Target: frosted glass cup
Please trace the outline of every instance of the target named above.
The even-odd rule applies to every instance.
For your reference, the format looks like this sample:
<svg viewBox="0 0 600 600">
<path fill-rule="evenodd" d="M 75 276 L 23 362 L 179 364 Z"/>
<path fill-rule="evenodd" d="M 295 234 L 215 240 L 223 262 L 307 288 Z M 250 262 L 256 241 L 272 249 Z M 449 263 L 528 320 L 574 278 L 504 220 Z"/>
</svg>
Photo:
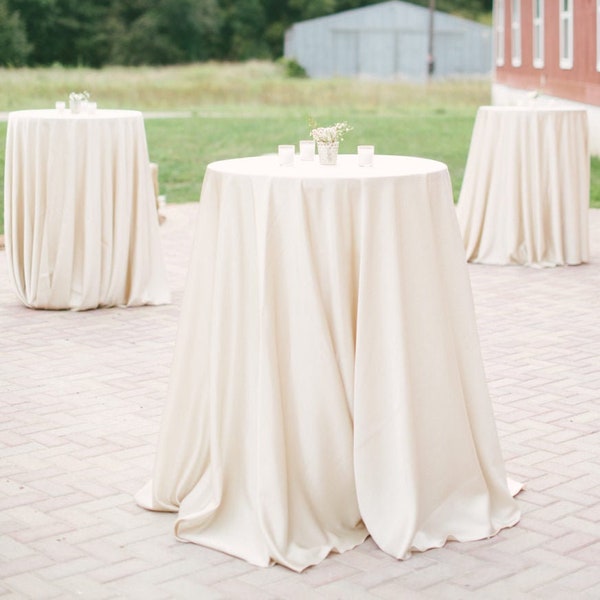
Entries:
<svg viewBox="0 0 600 600">
<path fill-rule="evenodd" d="M 374 145 L 360 145 L 357 147 L 358 161 L 358 166 L 372 166 L 374 158 Z"/>
<path fill-rule="evenodd" d="M 303 161 L 313 161 L 315 157 L 315 144 L 314 140 L 302 140 L 299 142 L 300 152 L 300 159 Z"/>
<path fill-rule="evenodd" d="M 294 160 L 295 146 L 293 145 L 279 145 L 278 148 L 279 164 L 282 166 L 286 166 L 293 165 Z"/>
</svg>

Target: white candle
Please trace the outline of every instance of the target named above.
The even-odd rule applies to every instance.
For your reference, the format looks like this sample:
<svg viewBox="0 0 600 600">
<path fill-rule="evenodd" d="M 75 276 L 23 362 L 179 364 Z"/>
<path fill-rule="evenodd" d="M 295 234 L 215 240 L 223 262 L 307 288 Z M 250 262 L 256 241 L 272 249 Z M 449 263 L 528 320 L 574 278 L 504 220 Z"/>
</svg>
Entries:
<svg viewBox="0 0 600 600">
<path fill-rule="evenodd" d="M 302 140 L 299 142 L 300 152 L 300 159 L 303 161 L 313 161 L 315 157 L 315 144 L 314 140 Z"/>
<path fill-rule="evenodd" d="M 55 107 L 58 112 L 63 112 L 65 109 L 66 105 L 64 101 L 58 101 L 55 103 Z"/>
<path fill-rule="evenodd" d="M 372 166 L 374 157 L 374 145 L 360 145 L 357 147 L 358 161 L 358 166 Z"/>
<path fill-rule="evenodd" d="M 283 166 L 288 166 L 293 164 L 294 160 L 295 146 L 293 145 L 279 145 L 278 148 L 279 163 Z"/>
<path fill-rule="evenodd" d="M 85 109 L 88 114 L 94 114 L 96 111 L 97 107 L 97 103 L 95 102 L 87 102 L 85 106 Z"/>
</svg>

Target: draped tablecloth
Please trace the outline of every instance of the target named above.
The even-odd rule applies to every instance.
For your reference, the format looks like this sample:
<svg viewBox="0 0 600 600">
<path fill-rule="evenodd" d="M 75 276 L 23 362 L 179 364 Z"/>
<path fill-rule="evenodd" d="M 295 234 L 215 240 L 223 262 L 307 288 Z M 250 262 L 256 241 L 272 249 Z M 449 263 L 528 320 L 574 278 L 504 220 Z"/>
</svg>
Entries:
<svg viewBox="0 0 600 600">
<path fill-rule="evenodd" d="M 161 247 L 143 118 L 138 111 L 100 110 L 93 114 L 74 114 L 52 110 L 13 111 L 9 116 L 6 145 L 4 198 L 5 206 L 5 238 L 10 278 L 20 300 L 29 307 L 51 309 L 89 309 L 101 306 L 159 304 L 170 302 Z"/>
<path fill-rule="evenodd" d="M 588 217 L 590 177 L 587 113 L 584 109 L 534 105 L 530 106 L 485 106 L 478 109 L 457 209 L 459 223 L 468 261 L 500 265 L 517 264 L 542 267 L 579 264 L 589 259 Z"/>
<path fill-rule="evenodd" d="M 469 281 L 454 208 L 449 173 L 443 163 L 411 157 L 375 156 L 375 167 L 357 168 L 355 156 L 341 155 L 337 167 L 296 161 L 293 167 L 279 167 L 276 155 L 210 163 L 204 180 L 196 230 L 153 478 L 136 496 L 137 503 L 152 510 L 178 511 L 175 528 L 177 538 L 215 548 L 261 566 L 276 562 L 298 571 L 322 560 L 333 550 L 342 552 L 362 542 L 368 534 L 389 554 L 403 559 L 413 551 L 442 546 L 446 540 L 482 539 L 518 522 L 519 511 L 508 487 L 482 366 Z"/>
</svg>

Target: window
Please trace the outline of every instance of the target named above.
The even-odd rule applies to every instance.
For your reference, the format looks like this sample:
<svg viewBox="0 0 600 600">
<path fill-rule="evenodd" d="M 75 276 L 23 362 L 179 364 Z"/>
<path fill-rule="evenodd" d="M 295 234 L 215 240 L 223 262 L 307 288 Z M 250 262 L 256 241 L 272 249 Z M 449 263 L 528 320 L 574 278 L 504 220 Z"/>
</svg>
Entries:
<svg viewBox="0 0 600 600">
<path fill-rule="evenodd" d="M 511 65 L 517 67 L 521 66 L 521 0 L 512 0 L 511 21 Z"/>
<path fill-rule="evenodd" d="M 544 68 L 544 0 L 534 0 L 533 5 L 533 66 L 536 68 Z M 599 8 L 600 6 L 600 0 L 597 0 Z"/>
<path fill-rule="evenodd" d="M 560 67 L 564 69 L 571 69 L 573 66 L 573 0 L 560 0 L 559 27 L 559 45 Z"/>
<path fill-rule="evenodd" d="M 496 58 L 496 66 L 504 66 L 505 42 L 505 15 L 504 0 L 497 0 L 494 7 L 496 8 L 494 18 L 495 22 Z M 598 0 L 599 4 L 600 0 Z"/>
</svg>

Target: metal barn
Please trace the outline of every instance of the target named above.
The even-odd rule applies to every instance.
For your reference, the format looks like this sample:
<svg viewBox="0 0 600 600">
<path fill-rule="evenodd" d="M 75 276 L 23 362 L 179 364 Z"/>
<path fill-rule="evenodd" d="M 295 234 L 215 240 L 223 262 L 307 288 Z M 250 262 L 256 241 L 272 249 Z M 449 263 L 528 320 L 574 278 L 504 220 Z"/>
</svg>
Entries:
<svg viewBox="0 0 600 600">
<path fill-rule="evenodd" d="M 430 11 L 426 8 L 394 0 L 297 23 L 285 32 L 284 56 L 298 61 L 305 69 L 310 77 L 323 78 L 338 76 L 355 77 L 422 79 L 427 78 L 430 19 Z M 441 12 L 435 12 L 433 22 L 433 53 L 435 61 L 434 77 L 489 74 L 492 69 L 492 36 L 490 27 Z"/>
</svg>

